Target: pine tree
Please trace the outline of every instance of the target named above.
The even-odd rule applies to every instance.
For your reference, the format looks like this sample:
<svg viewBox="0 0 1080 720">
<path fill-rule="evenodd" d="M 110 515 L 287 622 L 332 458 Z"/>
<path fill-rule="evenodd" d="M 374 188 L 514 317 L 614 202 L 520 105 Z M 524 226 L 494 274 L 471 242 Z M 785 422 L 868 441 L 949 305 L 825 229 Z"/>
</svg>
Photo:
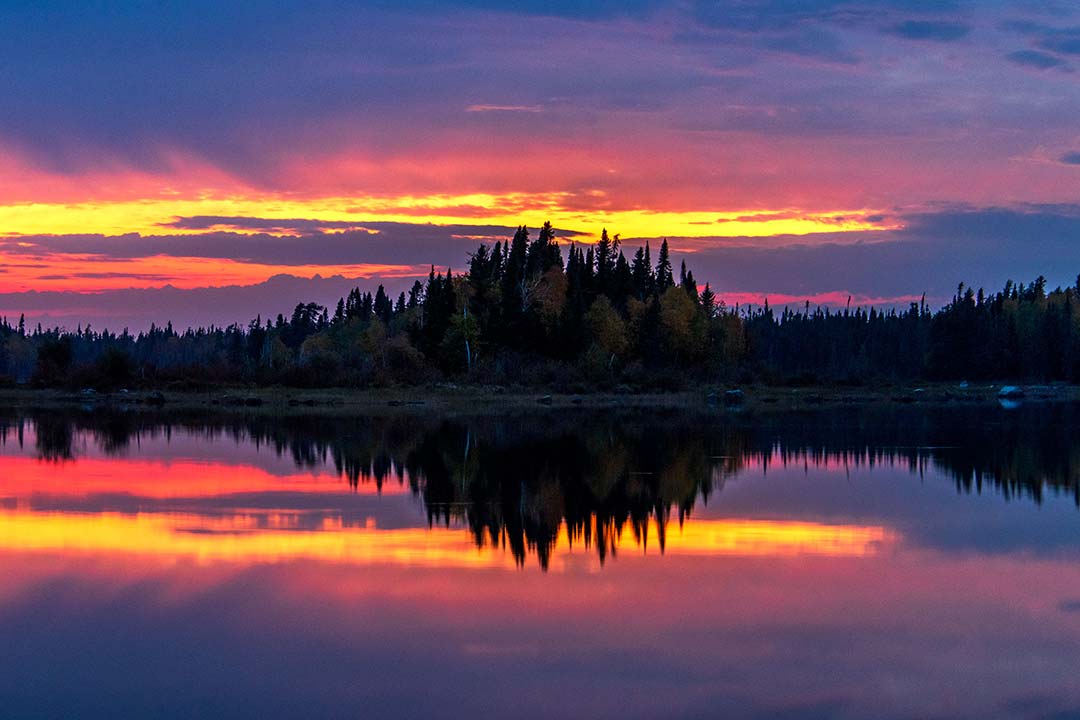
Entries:
<svg viewBox="0 0 1080 720">
<path fill-rule="evenodd" d="M 602 230 L 601 237 L 596 246 L 595 253 L 595 289 L 598 294 L 605 294 L 611 296 L 613 277 L 615 269 L 619 244 L 618 235 L 613 239 L 609 238 L 606 228 Z"/>
<path fill-rule="evenodd" d="M 656 294 L 661 295 L 669 288 L 673 286 L 674 282 L 672 271 L 672 266 L 670 261 L 668 243 L 664 238 L 658 258 L 655 275 L 656 290 Z"/>
<path fill-rule="evenodd" d="M 700 295 L 699 301 L 703 312 L 706 317 L 710 319 L 714 318 L 717 312 L 716 297 L 714 293 L 711 289 L 709 283 L 706 283 L 705 287 Z"/>
<path fill-rule="evenodd" d="M 686 270 L 685 260 L 682 264 L 681 281 L 681 286 L 695 303 L 699 302 L 699 297 L 697 285 L 692 272 Z"/>
<path fill-rule="evenodd" d="M 380 283 L 373 301 L 373 314 L 385 323 L 389 323 L 393 310 L 391 302 L 385 290 L 384 286 Z"/>
<path fill-rule="evenodd" d="M 623 311 L 626 309 L 628 300 L 635 295 L 635 286 L 633 274 L 630 265 L 627 261 L 623 252 L 619 251 L 616 259 L 609 290 L 609 295 L 616 307 Z"/>
<path fill-rule="evenodd" d="M 528 232 L 526 226 L 520 226 L 517 230 L 511 243 L 501 280 L 503 317 L 511 324 L 515 323 L 524 312 L 527 302 L 527 278 Z"/>
<path fill-rule="evenodd" d="M 651 283 L 651 267 L 646 259 L 644 247 L 639 247 L 634 256 L 631 267 L 631 271 L 634 296 L 640 301 L 644 301 L 649 293 L 649 287 Z"/>
<path fill-rule="evenodd" d="M 545 222 L 541 228 L 536 240 L 529 245 L 527 260 L 527 277 L 536 278 L 542 275 L 554 266 L 562 267 L 561 253 L 555 241 L 555 232 L 550 222 Z"/>
<path fill-rule="evenodd" d="M 644 266 L 646 270 L 646 296 L 653 296 L 656 292 L 656 280 L 651 258 L 651 253 L 649 241 L 647 239 L 644 248 Z"/>
<path fill-rule="evenodd" d="M 416 280 L 410 289 L 408 294 L 407 305 L 408 309 L 415 309 L 422 303 L 424 290 L 419 280 Z"/>
</svg>

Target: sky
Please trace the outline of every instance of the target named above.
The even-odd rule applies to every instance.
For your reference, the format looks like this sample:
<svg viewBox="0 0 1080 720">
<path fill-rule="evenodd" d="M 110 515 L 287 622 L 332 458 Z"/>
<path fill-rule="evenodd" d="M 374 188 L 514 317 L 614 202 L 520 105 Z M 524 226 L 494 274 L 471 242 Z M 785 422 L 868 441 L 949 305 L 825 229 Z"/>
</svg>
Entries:
<svg viewBox="0 0 1080 720">
<path fill-rule="evenodd" d="M 605 226 L 630 248 L 669 237 L 674 254 L 730 303 L 904 304 L 925 294 L 932 303 L 946 302 L 960 282 L 991 288 L 1045 274 L 1052 286 L 1074 284 L 1080 265 L 1080 9 L 1072 2 L 984 0 L 732 0 L 524 1 L 488 0 L 125 2 L 0 0 L 0 89 L 0 314 L 52 325 L 143 329 L 151 323 L 224 324 L 284 312 L 303 299 L 330 303 L 353 286 L 403 288 L 435 266 L 462 269 L 469 251 L 513 234 L 513 227 L 553 222 L 563 242 L 593 242 Z"/>
</svg>

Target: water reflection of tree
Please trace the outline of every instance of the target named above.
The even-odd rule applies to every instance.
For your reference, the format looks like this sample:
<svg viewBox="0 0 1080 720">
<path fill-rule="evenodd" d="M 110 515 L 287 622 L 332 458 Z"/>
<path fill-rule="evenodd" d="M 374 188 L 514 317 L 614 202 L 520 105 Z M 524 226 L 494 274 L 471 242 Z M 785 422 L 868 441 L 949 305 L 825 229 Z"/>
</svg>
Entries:
<svg viewBox="0 0 1080 720">
<path fill-rule="evenodd" d="M 654 543 L 663 549 L 670 521 L 683 522 L 699 502 L 708 502 L 728 477 L 752 464 L 766 472 L 775 465 L 849 468 L 896 465 L 921 473 L 931 464 L 948 474 L 962 493 L 992 490 L 1008 498 L 1025 497 L 1041 503 L 1046 493 L 1067 494 L 1080 506 L 1080 445 L 1072 440 L 1080 423 L 1080 410 L 1069 406 L 1051 405 L 1011 413 L 963 406 L 930 412 L 914 408 L 866 410 L 837 409 L 752 419 L 715 414 L 635 412 L 551 414 L 449 419 L 409 415 L 377 417 L 296 417 L 114 414 L 33 414 L 38 456 L 53 461 L 72 458 L 77 435 L 84 435 L 107 454 L 117 454 L 145 438 L 167 438 L 178 429 L 193 436 L 266 446 L 304 469 L 332 468 L 354 487 L 369 483 L 380 489 L 390 482 L 406 486 L 423 501 L 430 524 L 467 526 L 477 544 L 506 547 L 520 563 L 533 554 L 545 568 L 562 531 L 572 545 L 592 548 L 602 561 L 615 555 L 626 534 L 639 546 Z M 20 422 L 9 418 L 0 427 L 14 427 Z"/>
<path fill-rule="evenodd" d="M 37 422 L 35 426 L 35 442 L 37 451 L 40 458 L 50 462 L 60 462 L 72 459 L 74 455 L 73 451 L 74 429 L 71 423 L 61 418 L 52 417 Z"/>
<path fill-rule="evenodd" d="M 595 548 L 602 560 L 615 553 L 622 530 L 628 527 L 639 542 L 647 543 L 650 520 L 661 534 L 657 541 L 663 547 L 663 533 L 674 509 L 680 522 L 696 504 L 713 492 L 713 467 L 701 440 L 674 427 L 620 426 L 617 419 L 606 419 L 582 426 L 568 425 L 538 433 L 511 422 L 498 422 L 483 430 L 448 425 L 429 435 L 406 462 L 408 476 L 422 478 L 420 489 L 432 523 L 461 522 L 469 527 L 478 545 L 491 544 L 508 547 L 519 561 L 534 552 L 545 567 L 561 530 L 565 529 L 570 543 Z"/>
</svg>

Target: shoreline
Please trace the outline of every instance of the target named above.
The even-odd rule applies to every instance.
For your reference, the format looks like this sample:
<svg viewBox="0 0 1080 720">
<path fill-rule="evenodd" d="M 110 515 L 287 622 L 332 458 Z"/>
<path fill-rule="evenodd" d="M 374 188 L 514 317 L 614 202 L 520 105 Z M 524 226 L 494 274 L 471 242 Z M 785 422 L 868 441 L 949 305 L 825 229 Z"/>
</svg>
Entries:
<svg viewBox="0 0 1080 720">
<path fill-rule="evenodd" d="M 444 384 L 426 387 L 351 389 L 237 388 L 222 387 L 204 391 L 136 391 L 112 393 L 78 392 L 43 389 L 0 389 L 0 407 L 8 409 L 47 409 L 253 412 L 284 415 L 304 413 L 367 414 L 393 412 L 432 412 L 442 415 L 465 413 L 501 414 L 526 410 L 631 409 L 778 412 L 805 410 L 826 406 L 865 406 L 912 405 L 927 406 L 970 405 L 999 406 L 999 390 L 1007 383 L 980 383 L 962 387 L 956 383 L 933 383 L 929 384 L 864 387 L 809 386 L 805 387 L 749 386 L 703 386 L 684 391 L 661 393 L 603 392 L 574 394 L 527 388 L 506 389 L 481 386 Z M 1080 402 L 1080 385 L 1016 385 L 1024 395 L 1013 402 L 1050 403 Z"/>
</svg>

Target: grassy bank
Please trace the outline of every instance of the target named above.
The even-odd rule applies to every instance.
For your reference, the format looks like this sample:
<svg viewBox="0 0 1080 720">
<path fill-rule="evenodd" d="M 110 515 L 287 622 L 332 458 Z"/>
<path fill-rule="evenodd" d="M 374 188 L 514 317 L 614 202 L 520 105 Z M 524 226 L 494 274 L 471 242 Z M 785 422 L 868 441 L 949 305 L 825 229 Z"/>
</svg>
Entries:
<svg viewBox="0 0 1080 720">
<path fill-rule="evenodd" d="M 581 394 L 558 394 L 537 390 L 444 384 L 428 387 L 306 390 L 291 388 L 219 388 L 207 391 L 98 393 L 26 389 L 0 390 L 0 406 L 11 408 L 45 408 L 199 410 L 278 414 L 302 413 L 363 414 L 394 412 L 431 412 L 441 414 L 519 412 L 526 409 L 617 408 L 697 409 L 712 408 L 729 411 L 783 411 L 829 405 L 913 404 L 932 405 L 967 403 L 991 405 L 997 403 L 1001 384 L 981 384 L 964 387 L 952 383 L 914 386 L 846 387 L 819 386 L 794 388 L 763 386 L 745 386 L 738 389 L 708 386 L 675 393 L 634 393 L 604 392 Z M 1080 402 L 1080 386 L 1068 385 L 1021 385 L 1025 402 Z"/>
</svg>

